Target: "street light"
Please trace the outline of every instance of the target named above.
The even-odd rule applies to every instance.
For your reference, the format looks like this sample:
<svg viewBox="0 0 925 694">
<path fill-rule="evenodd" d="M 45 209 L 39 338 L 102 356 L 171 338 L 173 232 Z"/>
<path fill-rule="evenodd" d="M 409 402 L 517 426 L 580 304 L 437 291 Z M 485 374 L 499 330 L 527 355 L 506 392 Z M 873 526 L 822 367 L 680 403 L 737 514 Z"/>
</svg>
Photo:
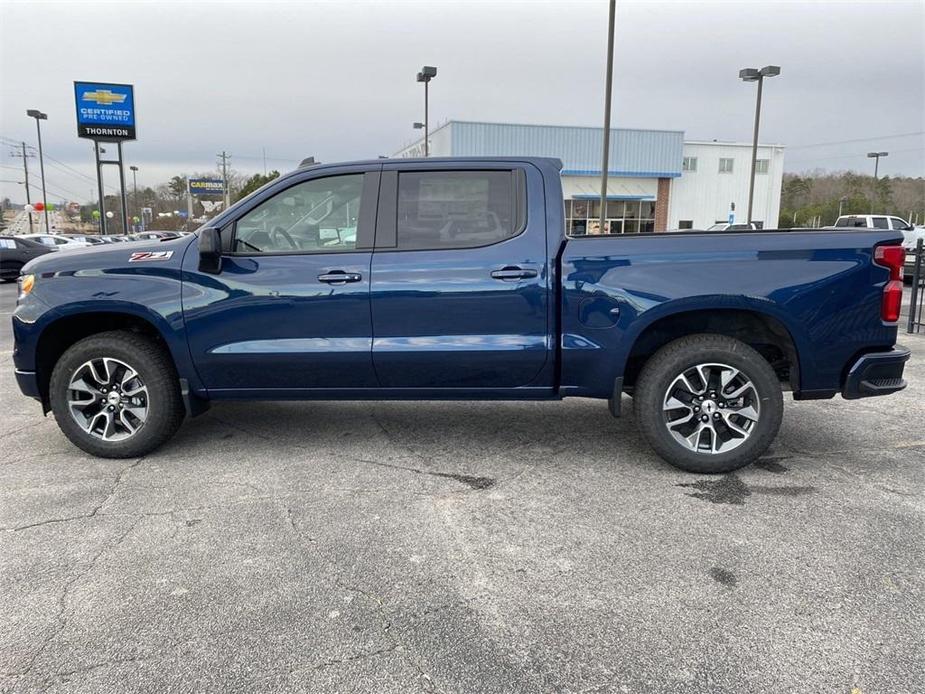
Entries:
<svg viewBox="0 0 925 694">
<path fill-rule="evenodd" d="M 44 171 L 43 154 L 41 137 L 40 120 L 47 120 L 47 115 L 36 109 L 29 109 L 26 116 L 36 118 L 40 164 L 40 168 L 42 184 L 44 215 L 46 227 L 46 233 L 50 233 L 47 198 L 46 191 Z"/>
<path fill-rule="evenodd" d="M 133 180 L 133 199 L 134 205 L 139 212 L 139 219 L 141 216 L 140 209 L 138 205 L 137 190 L 137 179 L 136 175 L 138 170 L 137 166 L 133 165 L 129 167 L 132 172 Z"/>
<path fill-rule="evenodd" d="M 848 201 L 848 196 L 844 196 L 839 199 L 839 203 L 838 216 L 842 216 L 844 204 Z"/>
<path fill-rule="evenodd" d="M 889 152 L 869 152 L 867 155 L 868 158 L 875 158 L 875 169 L 874 174 L 875 182 L 878 178 L 879 158 L 888 156 Z"/>
<path fill-rule="evenodd" d="M 424 128 L 424 154 L 425 158 L 429 156 L 429 144 L 428 140 L 429 126 L 428 113 L 429 105 L 428 101 L 429 97 L 428 91 L 429 83 L 437 74 L 437 68 L 432 66 L 424 66 L 416 77 L 416 81 L 424 83 L 425 98 L 424 117 L 423 130 Z"/>
<path fill-rule="evenodd" d="M 748 68 L 740 70 L 739 77 L 746 82 L 758 82 L 755 118 L 754 124 L 753 145 L 747 216 L 747 222 L 751 223 L 752 219 L 754 188 L 756 169 L 758 140 L 761 104 L 763 81 L 764 77 L 771 77 L 780 75 L 780 66 L 769 65 L 760 69 Z"/>
</svg>

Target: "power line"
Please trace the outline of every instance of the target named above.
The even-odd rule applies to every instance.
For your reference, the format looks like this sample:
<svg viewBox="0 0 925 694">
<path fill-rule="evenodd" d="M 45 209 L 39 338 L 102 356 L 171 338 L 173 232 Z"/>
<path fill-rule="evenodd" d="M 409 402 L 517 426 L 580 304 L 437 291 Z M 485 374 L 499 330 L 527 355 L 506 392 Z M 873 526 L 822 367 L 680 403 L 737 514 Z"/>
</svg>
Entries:
<svg viewBox="0 0 925 694">
<path fill-rule="evenodd" d="M 49 160 L 56 163 L 65 169 L 69 170 L 71 172 L 92 182 L 95 182 L 95 179 L 91 176 L 84 173 L 46 154 L 45 159 Z"/>
<path fill-rule="evenodd" d="M 788 150 L 827 146 L 832 145 L 856 143 L 874 141 L 888 139 L 892 139 L 916 136 L 925 134 L 925 131 L 919 131 L 915 132 L 871 137 L 837 141 L 833 141 L 800 145 L 790 146 L 787 147 Z"/>
<path fill-rule="evenodd" d="M 807 159 L 787 160 L 788 165 L 796 163 L 805 162 L 826 161 L 836 159 L 845 159 L 865 157 L 867 153 L 863 152 L 851 154 L 819 157 L 815 157 Z M 916 147 L 916 148 L 893 149 L 889 153 L 921 152 L 921 148 Z"/>
</svg>

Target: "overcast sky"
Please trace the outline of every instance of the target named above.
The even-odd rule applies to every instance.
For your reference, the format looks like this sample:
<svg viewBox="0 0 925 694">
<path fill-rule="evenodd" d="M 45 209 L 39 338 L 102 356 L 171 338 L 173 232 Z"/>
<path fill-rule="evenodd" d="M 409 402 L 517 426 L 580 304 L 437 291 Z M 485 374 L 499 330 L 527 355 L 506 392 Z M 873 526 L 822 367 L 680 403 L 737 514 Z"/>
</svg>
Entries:
<svg viewBox="0 0 925 694">
<path fill-rule="evenodd" d="M 423 63 L 440 69 L 431 87 L 431 123 L 452 119 L 598 126 L 602 119 L 607 1 L 542 1 L 302 2 L 52 2 L 0 0 L 0 136 L 35 144 L 35 122 L 24 115 L 28 107 L 47 112 L 42 138 L 46 154 L 84 174 L 85 178 L 52 162 L 46 168 L 49 189 L 73 199 L 88 200 L 94 187 L 91 143 L 76 138 L 73 80 L 125 82 L 135 84 L 139 140 L 124 145 L 126 162 L 140 166 L 139 184 L 157 184 L 174 174 L 213 170 L 217 151 L 227 150 L 237 171 L 262 173 L 264 149 L 269 168 L 292 169 L 305 155 L 331 161 L 389 155 L 414 138 L 411 122 L 422 119 L 423 89 L 413 78 Z M 740 67 L 780 64 L 783 74 L 765 83 L 761 141 L 786 144 L 786 169 L 873 170 L 866 151 L 889 150 L 880 173 L 925 176 L 925 0 L 863 2 L 617 2 L 613 126 L 685 130 L 687 138 L 750 141 L 756 87 L 736 79 Z M 22 163 L 2 147 L 0 180 L 17 180 Z M 22 186 L 2 182 L 0 193 L 22 201 Z"/>
</svg>

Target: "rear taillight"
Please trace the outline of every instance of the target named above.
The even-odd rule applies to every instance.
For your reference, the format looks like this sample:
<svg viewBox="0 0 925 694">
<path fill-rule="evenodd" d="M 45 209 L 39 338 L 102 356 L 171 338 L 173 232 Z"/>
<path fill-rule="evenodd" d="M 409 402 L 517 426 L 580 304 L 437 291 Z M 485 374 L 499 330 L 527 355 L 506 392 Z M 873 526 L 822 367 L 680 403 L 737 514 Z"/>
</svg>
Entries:
<svg viewBox="0 0 925 694">
<path fill-rule="evenodd" d="M 881 319 L 886 322 L 898 322 L 900 315 L 903 291 L 903 265 L 905 257 L 905 251 L 901 245 L 885 245 L 874 248 L 874 260 L 876 264 L 886 268 L 890 271 L 890 278 L 884 287 L 881 308 Z"/>
</svg>

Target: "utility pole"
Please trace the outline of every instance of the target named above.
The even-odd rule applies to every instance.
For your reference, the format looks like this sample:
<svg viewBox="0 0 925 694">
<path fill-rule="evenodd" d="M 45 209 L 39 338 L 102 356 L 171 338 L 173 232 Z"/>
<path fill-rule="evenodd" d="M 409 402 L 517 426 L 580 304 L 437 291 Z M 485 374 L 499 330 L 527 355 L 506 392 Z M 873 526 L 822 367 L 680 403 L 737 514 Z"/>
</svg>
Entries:
<svg viewBox="0 0 925 694">
<path fill-rule="evenodd" d="M 25 188 L 27 205 L 31 205 L 31 197 L 29 187 L 29 176 L 27 159 L 35 156 L 27 153 L 25 142 L 21 142 L 21 154 L 13 153 L 10 156 L 17 157 L 21 157 L 23 161 L 24 169 Z M 31 210 L 28 214 L 29 226 L 29 232 L 34 233 L 34 224 Z"/>
<path fill-rule="evenodd" d="M 229 205 L 229 190 L 227 176 L 227 162 L 232 156 L 224 151 L 222 151 L 220 155 L 215 155 L 221 158 L 221 164 L 223 187 L 223 208 L 227 209 Z"/>
<path fill-rule="evenodd" d="M 613 57 L 615 14 L 615 0 L 610 0 L 609 7 L 608 38 L 605 93 L 603 140 L 600 210 L 599 225 L 599 234 L 605 234 L 605 223 L 607 200 L 607 193 L 611 120 Z"/>
<path fill-rule="evenodd" d="M 133 180 L 133 206 L 136 211 L 138 211 L 139 219 L 141 218 L 141 213 L 140 208 L 138 203 L 137 192 L 137 175 L 138 167 L 134 165 L 129 167 L 132 172 Z M 134 221 L 133 223 L 133 232 L 134 230 Z"/>
</svg>

